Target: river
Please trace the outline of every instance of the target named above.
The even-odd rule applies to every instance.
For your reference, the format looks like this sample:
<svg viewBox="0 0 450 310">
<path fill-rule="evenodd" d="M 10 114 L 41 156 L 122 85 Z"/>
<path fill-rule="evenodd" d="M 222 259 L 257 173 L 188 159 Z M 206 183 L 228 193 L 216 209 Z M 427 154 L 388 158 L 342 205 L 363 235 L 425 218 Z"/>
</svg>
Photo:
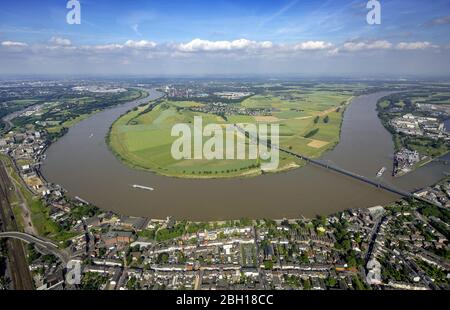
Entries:
<svg viewBox="0 0 450 310">
<path fill-rule="evenodd" d="M 139 100 L 102 111 L 73 126 L 66 135 L 50 146 L 46 153 L 47 157 L 42 166 L 42 172 L 48 181 L 60 184 L 73 196 L 78 196 L 106 210 L 111 210 L 125 215 L 142 216 L 161 219 L 171 215 L 178 219 L 201 220 L 213 220 L 236 219 L 244 217 L 257 218 L 296 218 L 301 216 L 310 217 L 320 214 L 326 215 L 349 208 L 360 208 L 386 204 L 400 198 L 395 195 L 341 175 L 311 165 L 288 172 L 241 179 L 218 179 L 204 180 L 180 179 L 161 176 L 150 172 L 133 169 L 120 162 L 110 151 L 104 140 L 110 126 L 119 116 L 146 100 Z M 374 178 L 379 169 L 384 166 L 387 170 L 381 181 L 409 191 L 433 184 L 440 179 L 449 168 L 443 164 L 432 163 L 406 176 L 394 179 L 390 175 L 393 153 L 393 143 L 390 135 L 382 125 L 377 115 L 376 104 L 381 97 L 386 96 L 388 91 L 356 97 L 345 112 L 341 134 L 341 142 L 322 158 L 341 167 L 365 176 Z M 132 184 L 139 184 L 156 188 L 152 191 L 133 189 Z M 160 95 L 155 91 L 150 91 L 149 98 L 156 98 Z"/>
</svg>

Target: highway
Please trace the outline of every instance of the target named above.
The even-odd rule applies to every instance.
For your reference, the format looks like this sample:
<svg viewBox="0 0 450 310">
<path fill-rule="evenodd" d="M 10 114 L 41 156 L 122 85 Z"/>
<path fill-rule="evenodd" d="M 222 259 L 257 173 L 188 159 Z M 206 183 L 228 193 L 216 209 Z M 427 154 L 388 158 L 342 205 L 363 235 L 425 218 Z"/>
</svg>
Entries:
<svg viewBox="0 0 450 310">
<path fill-rule="evenodd" d="M 9 231 L 7 232 L 0 232 L 0 238 L 9 238 L 19 240 L 29 244 L 32 243 L 42 251 L 46 253 L 54 255 L 59 258 L 62 263 L 66 265 L 70 259 L 68 254 L 62 250 L 60 250 L 56 244 L 48 240 L 43 239 L 42 237 L 38 237 L 33 235 L 21 232 L 15 231 Z"/>
</svg>

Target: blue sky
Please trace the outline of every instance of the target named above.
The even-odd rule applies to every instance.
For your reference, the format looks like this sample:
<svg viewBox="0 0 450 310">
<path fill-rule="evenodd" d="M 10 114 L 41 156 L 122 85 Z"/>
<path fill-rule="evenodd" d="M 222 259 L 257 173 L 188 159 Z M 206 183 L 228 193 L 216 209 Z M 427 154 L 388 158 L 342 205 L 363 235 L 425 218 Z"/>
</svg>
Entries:
<svg viewBox="0 0 450 310">
<path fill-rule="evenodd" d="M 66 0 L 4 1 L 0 2 L 0 73 L 80 73 L 157 74 L 213 74 L 232 73 L 341 74 L 397 74 L 450 75 L 449 51 L 450 43 L 450 0 L 380 0 L 382 8 L 382 24 L 371 26 L 366 23 L 367 0 L 335 1 L 299 0 L 211 0 L 207 1 L 193 0 L 126 0 L 81 0 L 81 25 L 66 24 Z"/>
</svg>

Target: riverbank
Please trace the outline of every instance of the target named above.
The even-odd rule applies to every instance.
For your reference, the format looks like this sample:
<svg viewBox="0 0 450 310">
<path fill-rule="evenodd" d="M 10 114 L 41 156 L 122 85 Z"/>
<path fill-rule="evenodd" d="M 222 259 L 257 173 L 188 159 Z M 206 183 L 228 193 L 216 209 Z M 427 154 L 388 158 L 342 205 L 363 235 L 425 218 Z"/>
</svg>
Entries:
<svg viewBox="0 0 450 310">
<path fill-rule="evenodd" d="M 152 218 L 164 218 L 168 216 L 195 221 L 224 220 L 246 217 L 251 218 L 296 218 L 300 216 L 313 217 L 318 214 L 326 215 L 350 208 L 365 208 L 388 203 L 397 200 L 398 196 L 386 192 L 341 175 L 310 165 L 281 173 L 263 175 L 251 178 L 203 179 L 183 179 L 163 176 L 139 169 L 132 169 L 117 158 L 108 148 L 105 139 L 113 122 L 140 103 L 131 103 L 96 114 L 71 128 L 70 132 L 51 146 L 46 153 L 47 157 L 43 164 L 42 171 L 47 180 L 62 185 L 72 197 L 78 196 L 103 209 L 131 216 L 142 216 Z M 382 166 L 388 167 L 392 162 L 393 145 L 391 136 L 381 124 L 376 112 L 376 101 L 390 92 L 383 92 L 355 97 L 345 111 L 339 143 L 332 150 L 319 159 L 363 176 L 375 177 Z M 386 175 L 379 181 L 405 191 L 412 191 L 431 185 L 441 178 L 443 169 L 432 163 L 407 178 L 393 179 Z M 132 188 L 132 183 L 154 188 L 154 191 L 137 191 Z M 158 98 L 161 94 L 152 93 L 152 99 Z"/>
<path fill-rule="evenodd" d="M 139 104 L 135 103 L 122 106 L 99 113 L 72 128 L 69 133 L 49 148 L 43 167 L 43 175 L 50 181 L 60 184 L 69 191 L 69 195 L 78 196 L 102 208 L 112 210 L 121 214 L 154 218 L 164 218 L 170 215 L 180 218 L 203 221 L 212 219 L 219 220 L 234 219 L 244 217 L 294 218 L 300 215 L 310 217 L 319 214 L 328 214 L 351 207 L 367 207 L 396 200 L 395 196 L 333 173 L 308 165 L 300 169 L 293 167 L 283 173 L 267 174 L 254 178 L 192 179 L 170 178 L 138 169 L 133 169 L 126 165 L 111 152 L 105 140 L 112 123 Z M 361 100 L 371 100 L 375 95 L 354 98 L 353 103 L 345 109 L 345 116 L 357 106 L 361 106 Z M 131 184 L 139 184 L 155 188 L 153 192 L 132 190 Z M 340 139 L 346 141 L 347 132 L 341 131 Z M 354 121 L 342 121 L 343 128 Z M 320 194 L 323 188 L 327 188 L 328 195 Z M 161 95 L 154 95 L 154 100 Z M 80 165 L 85 169 L 79 170 Z"/>
<path fill-rule="evenodd" d="M 21 132 L 19 127 L 19 134 L 25 135 L 27 138 L 22 138 L 22 142 L 15 142 L 17 128 L 14 128 L 12 120 L 31 109 L 35 110 L 36 106 L 32 106 L 20 111 L 16 111 L 4 117 L 11 125 L 10 130 L 14 130 L 8 136 L 13 136 L 7 138 L 8 144 L 8 148 L 4 150 L 5 154 L 0 154 L 0 159 L 5 165 L 8 175 L 12 182 L 15 191 L 11 197 L 13 204 L 13 210 L 16 218 L 21 230 L 35 235 L 48 236 L 56 240 L 64 241 L 72 237 L 73 234 L 66 231 L 51 219 L 49 215 L 50 210 L 46 203 L 47 193 L 56 188 L 47 182 L 40 170 L 40 164 L 44 159 L 47 148 L 59 139 L 52 140 L 46 132 L 28 129 L 25 133 Z M 59 128 L 63 128 L 70 123 L 70 126 L 74 126 L 85 119 L 89 118 L 100 111 L 94 110 L 92 113 L 84 114 L 63 123 Z M 134 96 L 132 100 L 135 101 L 143 98 L 149 96 L 148 91 L 137 89 L 133 93 L 138 93 L 138 96 Z M 33 153 L 23 151 L 23 150 L 33 150 Z M 31 179 L 33 179 L 33 184 L 29 184 Z M 58 192 L 64 192 L 59 187 Z"/>
</svg>

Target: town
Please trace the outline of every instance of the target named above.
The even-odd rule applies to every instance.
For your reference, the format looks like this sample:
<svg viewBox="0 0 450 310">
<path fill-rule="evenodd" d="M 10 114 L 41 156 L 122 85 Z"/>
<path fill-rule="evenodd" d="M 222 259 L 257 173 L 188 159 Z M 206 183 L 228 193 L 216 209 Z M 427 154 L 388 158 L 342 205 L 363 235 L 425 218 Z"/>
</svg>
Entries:
<svg viewBox="0 0 450 310">
<path fill-rule="evenodd" d="M 247 219 L 219 222 L 196 222 L 180 221 L 170 218 L 163 220 L 122 216 L 109 212 L 104 212 L 79 200 L 66 197 L 62 189 L 45 185 L 34 169 L 35 165 L 19 166 L 20 177 L 29 189 L 42 195 L 50 220 L 60 227 L 59 236 L 66 235 L 57 245 L 66 256 L 82 265 L 82 282 L 76 286 L 67 285 L 63 272 L 64 266 L 57 256 L 47 252 L 37 244 L 30 243 L 27 248 L 27 255 L 36 288 L 43 289 L 81 288 L 90 289 L 314 289 L 448 289 L 450 265 L 447 261 L 450 211 L 448 202 L 443 204 L 444 209 L 411 201 L 402 201 L 386 207 L 376 207 L 365 210 L 350 210 L 328 217 L 279 221 L 264 219 L 254 221 Z M 38 161 L 46 144 L 45 135 L 38 132 L 28 132 L 6 141 L 11 156 L 16 160 L 31 158 Z M 9 286 L 7 278 L 2 279 L 4 287 Z M 448 190 L 445 195 L 448 201 Z"/>
<path fill-rule="evenodd" d="M 431 91 L 428 93 L 419 90 L 415 92 L 411 91 L 389 96 L 378 104 L 379 115 L 384 125 L 393 135 L 393 139 L 396 151 L 394 155 L 393 168 L 393 176 L 400 177 L 405 175 L 411 172 L 435 159 L 447 154 L 450 137 L 446 123 L 448 116 L 448 111 L 447 96 L 443 93 L 439 91 Z"/>
<path fill-rule="evenodd" d="M 57 114 L 61 103 L 45 101 L 17 112 L 0 140 L 2 164 L 11 181 L 9 201 L 13 215 L 1 223 L 4 234 L 11 220 L 16 222 L 21 232 L 9 232 L 10 236 L 20 236 L 28 241 L 25 250 L 28 267 L 32 275 L 33 287 L 42 290 L 67 289 L 96 289 L 119 290 L 146 289 L 188 289 L 197 290 L 240 289 L 364 290 L 369 289 L 381 290 L 402 289 L 415 290 L 448 289 L 450 278 L 448 239 L 450 235 L 450 195 L 448 179 L 418 192 L 414 196 L 425 198 L 433 204 L 408 198 L 390 204 L 363 209 L 351 209 L 326 216 L 291 219 L 248 219 L 197 222 L 169 217 L 162 219 L 128 216 L 100 209 L 81 198 L 69 196 L 61 186 L 47 182 L 40 173 L 40 164 L 45 160 L 45 150 L 56 138 L 53 132 L 55 126 L 60 130 L 71 123 L 66 114 Z M 129 97 L 127 85 L 91 86 L 69 86 L 84 96 L 89 93 Z M 400 170 L 408 170 L 423 159 L 417 151 L 403 149 L 395 156 Z M 65 273 L 69 264 L 80 264 L 81 279 L 79 283 L 70 283 Z M 0 274 L 1 288 L 14 288 L 10 271 Z M 5 239 L 0 240 L 0 263 L 5 264 L 9 258 Z M 66 104 L 67 111 L 77 111 L 78 106 Z M 132 96 L 143 96 L 135 91 Z"/>
<path fill-rule="evenodd" d="M 82 264 L 82 283 L 74 288 L 64 282 L 61 263 L 54 255 L 39 253 L 40 249 L 30 244 L 28 257 L 36 288 L 43 289 L 81 288 L 88 289 L 304 289 L 318 290 L 333 289 L 408 289 L 413 290 L 448 289 L 450 265 L 447 261 L 448 253 L 448 238 L 440 232 L 448 233 L 448 227 L 437 217 L 447 213 L 434 208 L 403 201 L 385 208 L 376 207 L 365 210 L 350 210 L 325 218 L 290 220 L 247 220 L 205 223 L 180 222 L 170 218 L 161 221 L 130 217 L 121 217 L 110 212 L 95 211 L 93 216 L 85 216 L 73 223 L 73 229 L 81 234 L 65 241 L 65 250 L 72 259 Z M 67 210 L 60 220 L 66 222 L 72 211 Z"/>
<path fill-rule="evenodd" d="M 257 108 L 251 109 L 239 107 L 235 107 L 229 104 L 218 102 L 214 102 L 204 106 L 196 107 L 192 107 L 188 109 L 195 112 L 209 113 L 218 115 L 226 118 L 226 116 L 235 115 L 260 116 L 270 116 L 277 110 L 272 108 L 260 109 Z"/>
<path fill-rule="evenodd" d="M 415 193 L 416 196 L 425 198 L 437 205 L 437 206 L 441 206 L 446 208 L 450 208 L 450 180 L 446 179 L 431 187 L 428 187 L 419 191 Z"/>
<path fill-rule="evenodd" d="M 405 114 L 400 118 L 396 118 L 392 120 L 392 125 L 398 133 L 402 133 L 408 135 L 423 137 L 433 139 L 441 139 L 450 140 L 450 136 L 445 132 L 444 125 L 443 123 L 438 121 L 439 120 L 435 118 L 425 117 L 421 117 L 415 116 L 411 114 Z"/>
</svg>

